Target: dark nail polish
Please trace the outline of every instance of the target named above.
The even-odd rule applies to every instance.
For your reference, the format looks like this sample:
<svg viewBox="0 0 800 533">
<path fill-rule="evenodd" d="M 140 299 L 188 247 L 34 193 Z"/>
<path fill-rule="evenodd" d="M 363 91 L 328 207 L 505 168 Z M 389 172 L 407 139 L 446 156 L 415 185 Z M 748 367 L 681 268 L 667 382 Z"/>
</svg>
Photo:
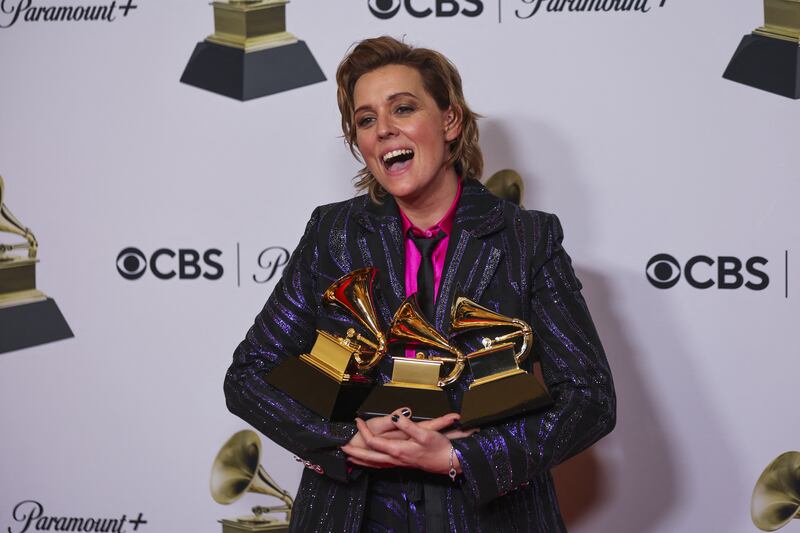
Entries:
<svg viewBox="0 0 800 533">
<path fill-rule="evenodd" d="M 399 416 L 395 414 L 394 413 L 391 417 L 391 420 L 396 423 L 399 419 Z"/>
<path fill-rule="evenodd" d="M 401 412 L 401 414 L 405 417 L 410 417 L 411 413 L 410 409 L 406 408 L 404 408 Z"/>
</svg>

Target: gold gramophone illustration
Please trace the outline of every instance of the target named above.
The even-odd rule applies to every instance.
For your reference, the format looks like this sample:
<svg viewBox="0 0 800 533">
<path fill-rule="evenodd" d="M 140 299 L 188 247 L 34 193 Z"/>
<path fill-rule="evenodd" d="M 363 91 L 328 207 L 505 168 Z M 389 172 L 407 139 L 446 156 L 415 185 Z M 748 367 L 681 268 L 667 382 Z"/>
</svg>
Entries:
<svg viewBox="0 0 800 533">
<path fill-rule="evenodd" d="M 486 188 L 493 194 L 501 199 L 509 201 L 522 208 L 522 200 L 524 196 L 524 184 L 520 175 L 517 171 L 510 169 L 504 169 L 494 173 L 485 183 Z"/>
<path fill-rule="evenodd" d="M 727 79 L 780 95 L 795 99 L 800 99 L 800 0 L 764 0 L 765 23 L 743 38 L 723 76 Z"/>
<path fill-rule="evenodd" d="M 36 267 L 38 251 L 38 242 L 31 229 L 26 226 L 12 214 L 5 201 L 5 183 L 0 176 L 0 238 L 4 235 L 14 235 L 23 238 L 24 242 L 8 243 L 0 242 L 0 353 L 45 343 L 73 336 L 72 332 L 64 319 L 55 302 L 36 287 Z"/>
<path fill-rule="evenodd" d="M 451 312 L 451 328 L 457 333 L 486 328 L 513 328 L 511 332 L 494 338 L 486 337 L 482 341 L 484 348 L 466 355 L 474 378 L 462 399 L 461 426 L 472 427 L 545 406 L 552 402 L 550 395 L 534 376 L 519 368 L 519 364 L 526 358 L 531 348 L 533 337 L 530 325 L 520 319 L 507 317 L 486 308 L 465 297 L 457 297 Z M 518 340 L 521 346 L 516 346 Z"/>
<path fill-rule="evenodd" d="M 234 519 L 223 519 L 219 521 L 222 525 L 222 533 L 257 532 L 283 533 L 288 531 L 293 503 L 292 497 L 273 480 L 260 463 L 262 447 L 258 435 L 250 430 L 242 430 L 233 435 L 222 447 L 213 462 L 210 481 L 210 492 L 215 502 L 226 505 L 232 503 L 248 492 L 263 494 L 282 500 L 283 505 L 275 507 L 256 506 L 252 508 L 253 515 L 239 517 Z M 285 519 L 281 520 L 265 515 L 274 512 L 285 513 Z"/>
<path fill-rule="evenodd" d="M 343 337 L 318 329 L 316 342 L 309 353 L 289 358 L 270 371 L 265 378 L 267 382 L 286 393 L 318 414 L 330 420 L 343 421 L 352 421 L 359 406 L 372 388 L 374 381 L 365 374 L 377 364 L 387 351 L 386 337 L 380 327 L 374 305 L 374 286 L 378 270 L 372 268 L 363 268 L 349 273 L 333 283 L 324 293 L 322 299 L 324 304 L 337 306 L 345 310 L 362 324 L 375 340 L 371 340 L 357 333 L 354 328 L 349 328 Z"/>
<path fill-rule="evenodd" d="M 197 44 L 181 78 L 181 82 L 243 101 L 296 88 L 326 80 L 325 76 L 305 43 L 286 30 L 286 6 L 289 0 L 224 0 L 211 2 L 213 7 L 215 31 L 202 42 Z"/>
<path fill-rule="evenodd" d="M 792 451 L 781 454 L 766 467 L 755 484 L 751 500 L 751 517 L 755 526 L 764 531 L 775 531 L 787 525 L 794 519 L 800 518 L 800 452 Z"/>
<path fill-rule="evenodd" d="M 393 368 L 391 380 L 387 383 L 374 389 L 358 411 L 359 415 L 366 418 L 386 415 L 400 407 L 410 407 L 414 420 L 424 420 L 438 417 L 452 411 L 446 393 L 442 388 L 458 379 L 464 369 L 465 361 L 461 351 L 446 340 L 425 318 L 416 301 L 416 295 L 412 295 L 405 300 L 395 313 L 388 335 L 389 344 L 410 343 L 414 346 L 425 346 L 451 355 L 447 356 L 426 356 L 419 351 L 416 358 L 393 357 Z M 448 374 L 441 376 L 446 365 L 453 365 Z"/>
</svg>

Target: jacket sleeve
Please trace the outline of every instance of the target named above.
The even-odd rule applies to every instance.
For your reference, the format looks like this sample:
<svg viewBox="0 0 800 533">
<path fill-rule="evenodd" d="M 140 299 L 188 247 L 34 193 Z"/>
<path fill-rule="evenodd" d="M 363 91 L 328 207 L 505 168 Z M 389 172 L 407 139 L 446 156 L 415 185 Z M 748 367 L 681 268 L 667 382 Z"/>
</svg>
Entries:
<svg viewBox="0 0 800 533">
<path fill-rule="evenodd" d="M 616 399 L 609 366 L 585 302 L 580 292 L 581 285 L 572 268 L 570 258 L 562 247 L 563 232 L 556 216 L 539 213 L 544 219 L 536 241 L 531 288 L 531 325 L 534 335 L 533 356 L 540 359 L 544 379 L 554 402 L 550 408 L 512 419 L 505 423 L 483 428 L 473 436 L 453 442 L 463 470 L 462 485 L 466 495 L 477 507 L 525 485 L 556 465 L 583 450 L 611 431 L 615 425 Z"/>
<path fill-rule="evenodd" d="M 265 375 L 275 366 L 287 358 L 296 357 L 310 349 L 316 337 L 315 325 L 318 308 L 316 289 L 318 251 L 315 238 L 320 217 L 320 207 L 313 213 L 299 244 L 293 253 L 276 287 L 244 339 L 235 350 L 232 363 L 226 374 L 224 389 L 228 408 L 272 440 L 312 465 L 321 467 L 325 474 L 339 481 L 348 481 L 347 456 L 337 448 L 349 441 L 357 430 L 353 423 L 331 423 L 265 382 Z"/>
</svg>

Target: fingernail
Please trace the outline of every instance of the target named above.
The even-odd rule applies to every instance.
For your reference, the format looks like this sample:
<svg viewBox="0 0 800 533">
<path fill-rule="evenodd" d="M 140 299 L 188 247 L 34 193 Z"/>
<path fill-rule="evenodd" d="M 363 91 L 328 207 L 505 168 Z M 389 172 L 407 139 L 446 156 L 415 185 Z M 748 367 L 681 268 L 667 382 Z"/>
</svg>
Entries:
<svg viewBox="0 0 800 533">
<path fill-rule="evenodd" d="M 391 420 L 396 423 L 399 419 L 399 416 L 397 414 L 393 414 L 391 417 Z"/>
<path fill-rule="evenodd" d="M 406 408 L 403 408 L 401 412 L 401 414 L 405 417 L 409 417 L 411 416 L 411 412 L 410 409 Z"/>
</svg>

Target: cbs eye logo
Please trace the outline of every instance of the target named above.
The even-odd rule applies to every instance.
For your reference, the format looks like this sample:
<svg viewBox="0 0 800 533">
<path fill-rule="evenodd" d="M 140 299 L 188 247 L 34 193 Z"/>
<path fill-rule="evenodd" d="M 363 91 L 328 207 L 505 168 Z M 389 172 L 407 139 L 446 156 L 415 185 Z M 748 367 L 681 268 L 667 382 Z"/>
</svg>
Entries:
<svg viewBox="0 0 800 533">
<path fill-rule="evenodd" d="M 745 261 L 733 256 L 720 256 L 715 259 L 705 255 L 698 255 L 691 258 L 682 266 L 676 258 L 668 254 L 662 253 L 654 255 L 648 262 L 646 268 L 646 277 L 654 287 L 661 289 L 668 289 L 677 285 L 683 275 L 687 283 L 691 286 L 698 289 L 707 289 L 715 286 L 719 289 L 738 289 L 744 286 L 749 289 L 758 291 L 766 289 L 769 284 L 769 276 L 761 268 L 769 262 L 766 258 L 758 256 L 751 257 Z"/>
<path fill-rule="evenodd" d="M 476 17 L 483 13 L 483 0 L 460 0 L 461 4 L 469 4 L 472 8 L 462 7 L 457 0 L 428 0 L 428 6 L 420 10 L 419 4 L 426 0 L 368 0 L 368 6 L 372 14 L 377 18 L 386 20 L 396 16 L 402 7 L 414 18 L 425 18 L 435 13 L 435 17 L 451 17 L 460 14 L 470 17 Z M 429 7 L 432 2 L 434 8 Z"/>
<path fill-rule="evenodd" d="M 223 274 L 223 266 L 216 260 L 222 255 L 222 251 L 215 249 L 209 249 L 202 253 L 192 249 L 180 249 L 176 251 L 166 248 L 157 249 L 149 258 L 140 250 L 134 247 L 124 248 L 118 255 L 116 264 L 118 272 L 122 277 L 128 280 L 137 280 L 143 277 L 149 268 L 153 275 L 158 279 L 167 280 L 177 277 L 185 280 L 197 279 L 201 277 L 210 280 L 219 280 Z"/>
</svg>

